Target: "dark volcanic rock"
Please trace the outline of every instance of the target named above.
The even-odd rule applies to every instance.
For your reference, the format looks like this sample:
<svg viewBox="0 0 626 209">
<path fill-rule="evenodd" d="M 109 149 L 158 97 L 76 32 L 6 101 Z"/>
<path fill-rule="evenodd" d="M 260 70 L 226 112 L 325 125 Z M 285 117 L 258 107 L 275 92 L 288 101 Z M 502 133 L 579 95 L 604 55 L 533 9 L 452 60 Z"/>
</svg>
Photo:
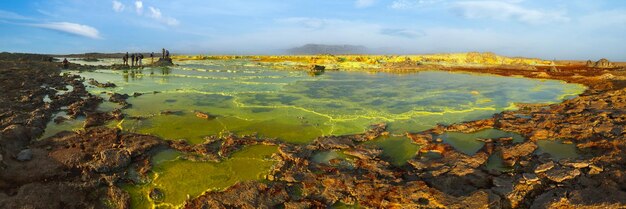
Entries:
<svg viewBox="0 0 626 209">
<path fill-rule="evenodd" d="M 28 161 L 32 159 L 32 156 L 33 154 L 31 149 L 26 149 L 22 150 L 17 154 L 16 159 L 19 161 Z"/>
<path fill-rule="evenodd" d="M 159 60 L 150 65 L 156 67 L 164 67 L 173 66 L 174 64 L 171 58 L 159 58 Z"/>
<path fill-rule="evenodd" d="M 109 101 L 112 102 L 113 102 L 121 104 L 126 104 L 126 99 L 130 98 L 128 94 L 122 94 L 114 93 L 110 96 Z"/>
<path fill-rule="evenodd" d="M 98 157 L 96 157 L 97 160 L 91 164 L 91 165 L 96 172 L 106 173 L 107 172 L 118 171 L 122 169 L 127 167 L 130 163 L 130 157 L 127 151 L 122 149 L 117 148 L 107 149 L 108 150 L 101 151 Z"/>
<path fill-rule="evenodd" d="M 158 188 L 154 188 L 150 191 L 149 195 L 150 199 L 151 199 L 156 202 L 160 202 L 165 198 L 165 194 L 159 189 Z"/>
<path fill-rule="evenodd" d="M 209 192 L 187 203 L 183 208 L 257 208 L 261 207 L 266 208 L 275 208 L 284 204 L 289 198 L 286 188 L 283 186 L 270 186 L 266 184 L 255 182 L 242 182 L 231 187 L 223 192 Z"/>
<path fill-rule="evenodd" d="M 92 85 L 102 88 L 113 88 L 117 86 L 113 83 L 108 82 L 106 83 L 101 83 L 93 79 L 89 79 L 89 84 Z"/>
<path fill-rule="evenodd" d="M 314 72 L 324 72 L 325 70 L 325 66 L 317 65 L 313 65 L 309 70 L 309 71 Z"/>
<path fill-rule="evenodd" d="M 553 169 L 545 173 L 546 177 L 551 180 L 558 183 L 575 178 L 581 174 L 580 170 L 576 169 L 567 169 L 563 168 L 561 169 Z"/>
</svg>

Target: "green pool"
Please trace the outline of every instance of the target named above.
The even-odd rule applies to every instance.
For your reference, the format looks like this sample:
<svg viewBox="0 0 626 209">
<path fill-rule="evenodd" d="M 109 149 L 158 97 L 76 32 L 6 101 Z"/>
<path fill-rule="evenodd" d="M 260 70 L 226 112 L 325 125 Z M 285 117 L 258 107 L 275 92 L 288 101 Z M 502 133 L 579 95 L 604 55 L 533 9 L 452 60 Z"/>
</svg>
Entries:
<svg viewBox="0 0 626 209">
<path fill-rule="evenodd" d="M 142 120 L 127 119 L 109 124 L 130 131 L 156 135 L 168 140 L 186 140 L 191 143 L 202 143 L 207 136 L 230 134 L 253 134 L 297 144 L 306 144 L 320 136 L 362 133 L 373 123 L 387 123 L 392 135 L 401 135 L 406 132 L 418 132 L 432 127 L 439 123 L 445 124 L 485 118 L 502 111 L 515 108 L 514 103 L 555 103 L 585 91 L 583 86 L 551 80 L 540 80 L 479 74 L 426 71 L 406 74 L 331 71 L 313 76 L 302 71 L 273 69 L 261 66 L 247 60 L 205 60 L 180 62 L 178 66 L 170 68 L 148 68 L 128 71 L 98 70 L 90 72 L 74 72 L 88 79 L 93 78 L 101 82 L 114 82 L 118 87 L 107 89 L 93 87 L 87 88 L 91 93 L 105 97 L 109 93 L 119 93 L 123 94 L 144 93 L 140 96 L 127 99 L 133 107 L 123 110 L 126 115 L 146 118 Z M 151 176 L 144 184 L 124 186 L 131 194 L 134 208 L 150 207 L 154 205 L 161 207 L 177 207 L 187 199 L 197 196 L 206 191 L 223 189 L 239 181 L 261 179 L 274 163 L 269 157 L 277 148 L 269 146 L 253 146 L 237 152 L 222 162 L 189 162 L 170 150 L 158 155 Z M 404 137 L 387 137 L 371 142 L 370 146 L 379 146 L 383 151 L 383 158 L 400 167 L 420 149 Z M 467 153 L 475 152 L 480 143 L 466 140 L 464 136 L 450 134 L 443 139 Z M 157 201 L 148 198 L 150 191 L 157 187 L 163 194 L 163 198 Z M 100 110 L 111 110 L 119 106 L 106 103 L 101 106 Z M 334 156 L 319 155 L 317 161 L 326 161 L 338 154 L 329 153 Z M 208 119 L 197 117 L 196 112 L 209 113 L 212 117 Z M 60 130 L 50 123 L 50 132 Z"/>
</svg>

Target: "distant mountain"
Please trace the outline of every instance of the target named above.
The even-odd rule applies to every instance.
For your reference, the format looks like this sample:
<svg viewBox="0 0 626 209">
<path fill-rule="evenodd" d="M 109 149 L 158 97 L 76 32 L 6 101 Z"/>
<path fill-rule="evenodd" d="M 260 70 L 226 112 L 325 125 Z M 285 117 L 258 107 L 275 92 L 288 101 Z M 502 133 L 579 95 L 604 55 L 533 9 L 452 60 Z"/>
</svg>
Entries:
<svg viewBox="0 0 626 209">
<path fill-rule="evenodd" d="M 333 45 L 311 44 L 306 44 L 306 45 L 289 49 L 286 51 L 290 54 L 365 54 L 369 51 L 365 46 L 349 45 Z"/>
</svg>

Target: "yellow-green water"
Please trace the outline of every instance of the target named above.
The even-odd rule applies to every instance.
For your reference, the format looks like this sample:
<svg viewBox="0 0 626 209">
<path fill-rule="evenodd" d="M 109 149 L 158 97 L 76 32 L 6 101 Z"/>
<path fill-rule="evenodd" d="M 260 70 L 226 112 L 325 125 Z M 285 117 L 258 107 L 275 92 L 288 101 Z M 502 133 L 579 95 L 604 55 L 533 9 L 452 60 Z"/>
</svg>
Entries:
<svg viewBox="0 0 626 209">
<path fill-rule="evenodd" d="M 269 157 L 278 150 L 276 146 L 255 145 L 243 149 L 235 153 L 229 158 L 221 162 L 198 162 L 182 159 L 180 154 L 173 151 L 164 151 L 154 156 L 152 160 L 154 165 L 148 183 L 136 185 L 127 185 L 123 187 L 131 194 L 131 200 L 132 208 L 151 208 L 153 204 L 161 208 L 174 208 L 180 205 L 189 198 L 194 198 L 207 191 L 221 190 L 241 181 L 261 179 L 269 170 L 273 165 L 276 162 Z M 151 190 L 156 189 L 160 190 L 163 194 L 163 198 L 155 201 L 151 199 L 149 195 Z"/>
<path fill-rule="evenodd" d="M 312 156 L 312 161 L 318 163 L 326 164 L 330 164 L 330 161 L 336 159 L 346 159 L 348 156 L 343 153 L 339 151 L 333 150 L 329 151 L 323 151 L 316 153 Z"/>
<path fill-rule="evenodd" d="M 256 134 L 292 143 L 305 144 L 320 136 L 362 133 L 373 123 L 387 123 L 391 134 L 402 134 L 406 132 L 418 132 L 432 127 L 439 123 L 446 124 L 485 118 L 495 113 L 514 108 L 513 103 L 554 103 L 582 92 L 585 87 L 552 80 L 538 80 L 477 74 L 430 71 L 406 74 L 329 71 L 317 76 L 311 76 L 302 71 L 278 70 L 262 67 L 245 60 L 204 60 L 182 62 L 171 68 L 149 68 L 126 71 L 98 70 L 91 72 L 73 72 L 87 78 L 93 78 L 101 82 L 114 82 L 118 87 L 105 89 L 93 87 L 87 89 L 93 94 L 108 97 L 103 92 L 127 94 L 140 93 L 144 95 L 127 99 L 133 107 L 123 110 L 126 115 L 145 118 L 140 120 L 130 118 L 110 124 L 128 131 L 157 135 L 167 140 L 183 139 L 193 143 L 202 143 L 205 137 L 229 133 L 240 134 Z M 164 151 L 153 158 L 154 167 L 152 175 L 144 184 L 126 185 L 125 189 L 131 193 L 133 208 L 174 207 L 193 197 L 210 190 L 221 190 L 243 180 L 258 180 L 275 163 L 267 156 L 276 151 L 276 147 L 254 146 L 240 151 L 222 162 L 194 162 L 181 158 L 179 153 Z M 367 143 L 383 150 L 382 158 L 399 167 L 414 156 L 419 147 L 405 137 L 386 137 Z M 441 137 L 447 142 L 469 154 L 481 148 L 483 143 L 465 139 L 472 138 L 506 137 L 497 131 L 488 131 L 457 137 L 453 132 Z M 316 155 L 313 159 L 326 164 L 330 159 L 344 157 L 339 150 Z M 149 193 L 154 187 L 164 192 L 164 198 L 157 203 L 148 198 Z M 106 102 L 99 109 L 109 111 L 120 106 Z M 195 117 L 197 111 L 216 116 L 209 119 Z M 162 114 L 166 110 L 173 114 Z"/>
<path fill-rule="evenodd" d="M 485 143 L 479 139 L 493 139 L 511 137 L 514 143 L 518 143 L 524 141 L 524 138 L 520 135 L 515 133 L 507 132 L 496 129 L 486 129 L 471 133 L 451 132 L 447 132 L 437 137 L 442 139 L 444 143 L 450 144 L 452 146 L 456 149 L 468 155 L 472 155 L 474 154 L 483 147 Z"/>
<path fill-rule="evenodd" d="M 61 111 L 52 115 L 51 119 L 47 124 L 43 134 L 40 137 L 40 139 L 44 139 L 53 136 L 62 131 L 77 131 L 82 129 L 85 118 L 81 116 L 76 118 L 77 119 L 71 119 L 67 114 L 65 111 Z M 54 119 L 58 117 L 63 117 L 67 119 L 57 124 L 54 120 Z"/>
<path fill-rule="evenodd" d="M 410 159 L 414 157 L 419 150 L 420 146 L 413 143 L 408 137 L 404 136 L 382 136 L 372 141 L 367 142 L 364 144 L 373 145 L 383 150 L 382 155 L 383 159 L 397 166 L 401 166 L 405 164 Z"/>
<path fill-rule="evenodd" d="M 552 103 L 582 92 L 584 87 L 551 80 L 537 80 L 476 74 L 429 71 L 410 74 L 351 72 L 327 72 L 314 78 L 301 71 L 277 70 L 255 66 L 246 61 L 225 61 L 207 60 L 181 62 L 178 66 L 171 69 L 153 68 L 131 71 L 120 71 L 102 70 L 80 73 L 84 77 L 116 83 L 118 87 L 106 91 L 131 94 L 138 92 L 148 94 L 128 100 L 134 107 L 123 111 L 130 116 L 154 116 L 140 122 L 125 121 L 119 125 L 124 129 L 156 134 L 168 139 L 185 139 L 193 143 L 202 142 L 205 136 L 229 132 L 240 134 L 257 133 L 262 136 L 278 138 L 285 141 L 297 143 L 308 143 L 318 136 L 327 135 L 339 135 L 361 133 L 371 124 L 383 122 L 388 124 L 392 133 L 416 132 L 430 128 L 438 123 L 451 123 L 488 117 L 492 114 L 512 108 L 514 102 L 537 103 Z M 206 112 L 219 117 L 212 120 L 196 120 L 193 111 Z M 180 115 L 160 115 L 161 110 L 172 110 L 181 111 Z M 103 89 L 91 88 L 92 93 L 99 94 Z"/>
</svg>

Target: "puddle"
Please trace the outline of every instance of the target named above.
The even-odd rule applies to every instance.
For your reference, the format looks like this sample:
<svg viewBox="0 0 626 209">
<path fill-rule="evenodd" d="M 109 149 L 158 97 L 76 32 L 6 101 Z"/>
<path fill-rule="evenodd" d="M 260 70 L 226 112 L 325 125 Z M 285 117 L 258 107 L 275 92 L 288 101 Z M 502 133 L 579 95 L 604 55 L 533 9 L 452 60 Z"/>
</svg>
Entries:
<svg viewBox="0 0 626 209">
<path fill-rule="evenodd" d="M 577 158 L 579 155 L 575 144 L 565 144 L 560 140 L 538 140 L 537 142 L 538 148 L 536 152 L 539 154 L 548 153 L 554 160 L 558 160 L 566 158 Z"/>
<path fill-rule="evenodd" d="M 488 170 L 495 170 L 501 172 L 507 172 L 512 170 L 512 168 L 508 166 L 505 165 L 500 152 L 495 152 L 489 157 L 487 162 L 485 165 Z"/>
<path fill-rule="evenodd" d="M 74 89 L 75 88 L 71 85 L 67 85 L 64 87 L 68 90 L 64 90 L 56 89 L 57 92 L 56 95 L 63 95 L 67 93 L 72 92 Z"/>
<path fill-rule="evenodd" d="M 402 136 L 382 136 L 372 141 L 364 143 L 367 144 L 377 146 L 383 150 L 382 156 L 386 160 L 392 164 L 397 166 L 401 166 L 406 164 L 408 160 L 413 158 L 419 150 L 420 146 L 413 143 L 408 137 Z"/>
<path fill-rule="evenodd" d="M 70 119 L 70 118 L 65 111 L 61 111 L 53 115 L 51 121 L 48 122 L 45 129 L 43 134 L 40 138 L 40 139 L 44 139 L 54 135 L 62 131 L 72 131 L 81 130 L 84 124 L 85 118 L 81 116 L 80 116 L 75 119 Z M 58 116 L 68 118 L 62 122 L 58 124 L 54 122 L 54 118 L 60 117 Z"/>
<path fill-rule="evenodd" d="M 332 151 L 325 151 L 319 152 L 313 155 L 312 157 L 312 161 L 317 163 L 324 164 L 330 164 L 330 161 L 336 159 L 345 159 L 348 157 L 340 151 L 330 150 Z"/>
<path fill-rule="evenodd" d="M 175 208 L 181 205 L 189 197 L 193 198 L 198 196 L 206 191 L 214 191 L 224 189 L 241 181 L 263 179 L 266 174 L 275 163 L 270 157 L 273 153 L 277 152 L 277 146 L 254 145 L 243 149 L 235 153 L 229 158 L 219 163 L 211 162 L 196 162 L 182 159 L 179 153 L 172 151 L 165 151 L 155 155 L 152 159 L 154 163 L 152 179 L 149 183 L 142 185 L 125 185 L 124 187 L 131 195 L 131 207 L 136 209 L 139 208 L 152 208 L 152 204 L 158 207 Z M 150 199 L 149 194 L 155 187 L 163 193 L 163 198 L 156 202 Z"/>
<path fill-rule="evenodd" d="M 477 140 L 478 139 L 492 139 L 508 137 L 512 137 L 514 143 L 524 142 L 524 138 L 520 135 L 515 133 L 507 132 L 496 129 L 486 129 L 472 133 L 451 132 L 447 132 L 439 136 L 445 143 L 449 144 L 459 151 L 468 155 L 473 155 L 484 146 L 484 142 Z"/>
</svg>

